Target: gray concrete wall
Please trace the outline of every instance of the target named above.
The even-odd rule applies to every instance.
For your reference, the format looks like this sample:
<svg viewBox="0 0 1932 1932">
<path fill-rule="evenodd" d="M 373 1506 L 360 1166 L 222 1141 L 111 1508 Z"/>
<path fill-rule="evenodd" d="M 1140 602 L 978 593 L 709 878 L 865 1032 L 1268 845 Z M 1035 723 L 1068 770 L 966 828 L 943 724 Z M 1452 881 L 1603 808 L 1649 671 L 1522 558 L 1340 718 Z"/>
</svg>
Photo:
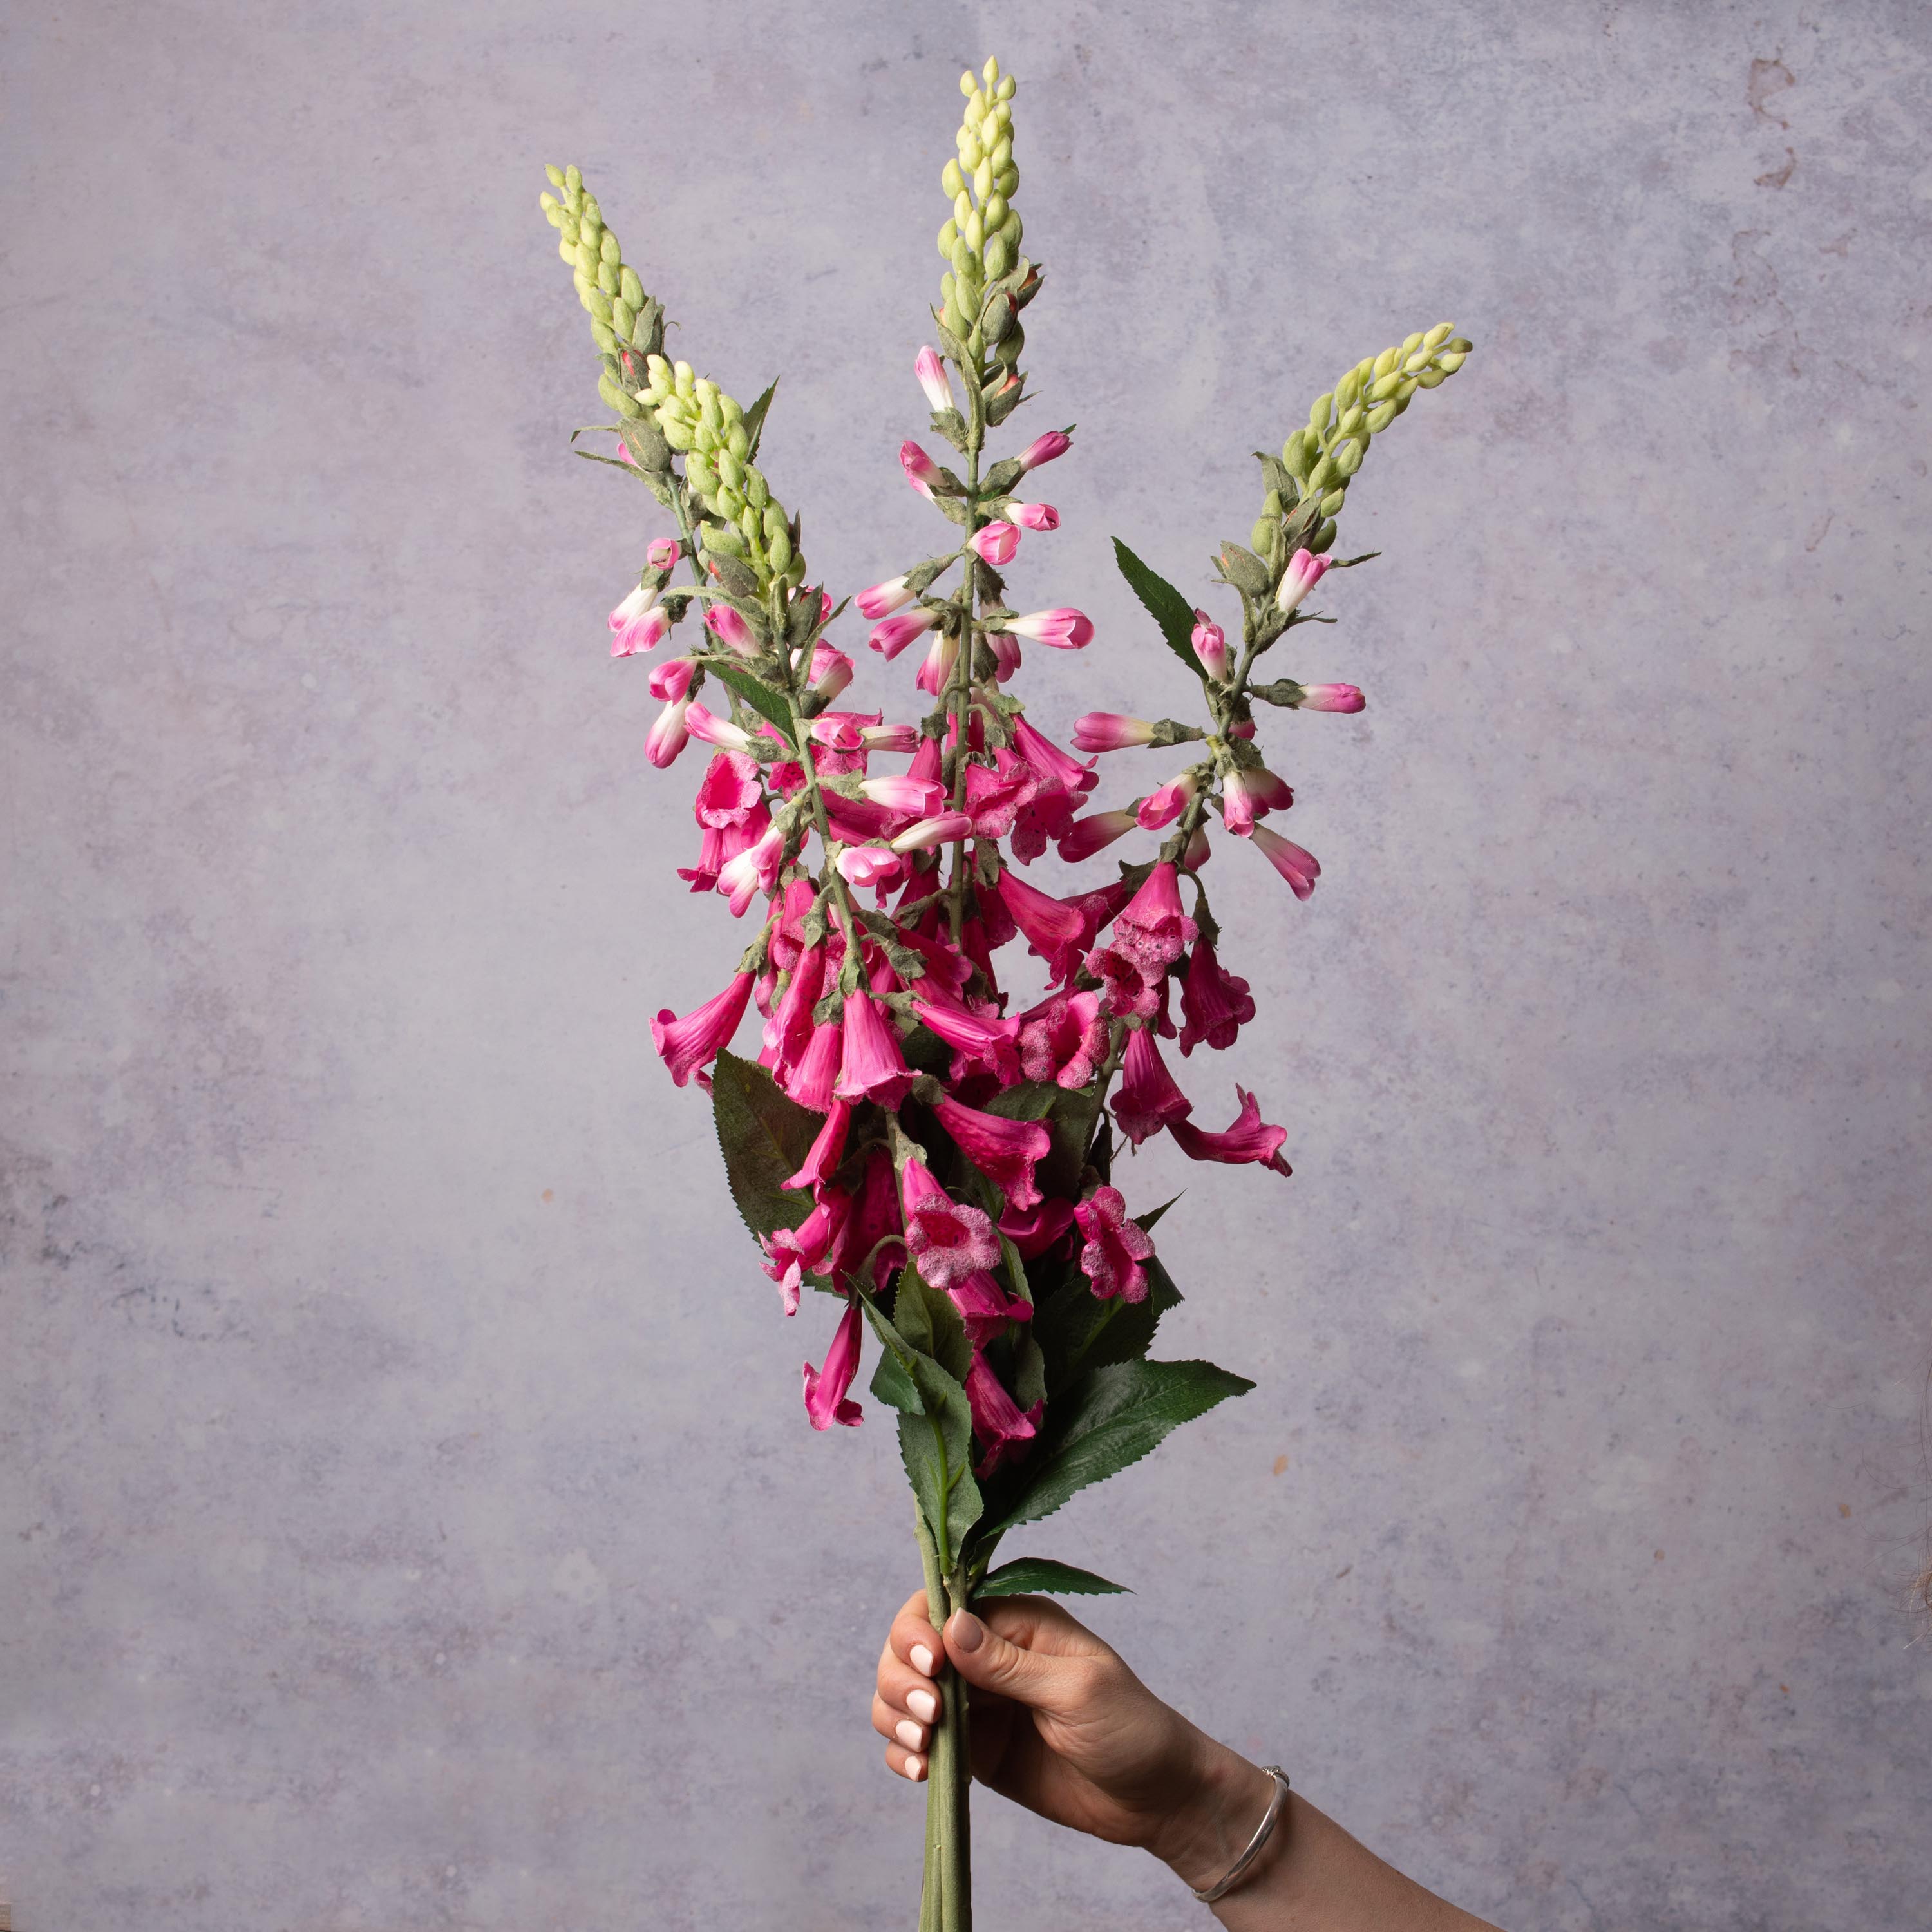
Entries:
<svg viewBox="0 0 1932 1932">
<path fill-rule="evenodd" d="M 889 1780 L 866 1724 L 866 1687 L 886 1616 L 917 1576 L 891 1436 L 877 1421 L 831 1438 L 805 1426 L 797 1370 L 823 1314 L 781 1319 L 724 1194 L 695 1094 L 672 1090 L 645 1022 L 717 984 L 739 940 L 718 904 L 671 896 L 694 773 L 644 765 L 644 685 L 612 665 L 602 617 L 640 551 L 640 491 L 573 460 L 565 437 L 599 413 L 583 320 L 536 208 L 542 163 L 580 160 L 680 340 L 748 396 L 784 373 L 766 452 L 841 590 L 922 554 L 926 515 L 892 450 L 923 419 L 910 372 L 962 62 L 997 49 L 1021 76 L 1022 208 L 1052 280 L 1030 317 L 1039 425 L 1077 418 L 1078 452 L 1050 475 L 1067 524 L 1030 544 L 1013 580 L 1031 602 L 1077 602 L 1101 632 L 1086 656 L 1029 665 L 1036 716 L 1124 702 L 1162 708 L 1172 670 L 1110 568 L 1117 532 L 1203 590 L 1212 541 L 1246 530 L 1256 495 L 1249 452 L 1362 352 L 1443 316 L 1480 348 L 1378 447 L 1352 500 L 1347 545 L 1386 557 L 1331 596 L 1312 675 L 1368 687 L 1360 718 L 1282 721 L 1280 759 L 1327 871 L 1303 908 L 1251 867 L 1226 956 L 1266 994 L 1240 1061 L 1291 1130 L 1292 1184 L 1152 1155 L 1130 1186 L 1141 1203 L 1190 1190 L 1162 1232 L 1189 1299 L 1172 1350 L 1258 1379 L 1030 1545 L 1132 1583 L 1092 1619 L 1160 1689 L 1431 1884 L 1511 1928 L 1779 1928 L 1922 1924 L 1932 1900 L 1932 1648 L 1912 1648 L 1902 1586 L 1920 1547 L 1926 1293 L 1926 266 L 1932 33 L 1917 7 L 1721 4 L 775 7 L 104 4 L 22 16 L 5 58 L 4 1389 L 0 1389 L 0 1892 L 25 1931 L 904 1926 L 915 1887 L 920 1799 Z M 1138 1856 L 982 1801 L 978 1874 L 990 1927 L 1184 1926 L 1198 1909 Z M 1232 1105 L 1230 1066 L 1184 1070 L 1205 1114 Z"/>
</svg>

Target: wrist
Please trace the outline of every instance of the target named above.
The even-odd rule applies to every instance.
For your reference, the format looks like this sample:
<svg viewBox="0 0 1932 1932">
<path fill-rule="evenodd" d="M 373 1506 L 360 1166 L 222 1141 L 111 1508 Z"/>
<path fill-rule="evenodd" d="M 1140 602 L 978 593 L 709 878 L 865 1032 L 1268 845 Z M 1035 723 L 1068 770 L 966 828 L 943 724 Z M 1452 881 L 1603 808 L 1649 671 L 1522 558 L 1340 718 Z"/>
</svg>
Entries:
<svg viewBox="0 0 1932 1932">
<path fill-rule="evenodd" d="M 1219 1880 L 1246 1847 L 1264 1816 L 1276 1790 L 1274 1780 L 1241 1755 L 1204 1736 L 1200 1738 L 1196 1768 L 1180 1799 L 1148 1848 L 1192 1890 L 1204 1889 Z"/>
</svg>

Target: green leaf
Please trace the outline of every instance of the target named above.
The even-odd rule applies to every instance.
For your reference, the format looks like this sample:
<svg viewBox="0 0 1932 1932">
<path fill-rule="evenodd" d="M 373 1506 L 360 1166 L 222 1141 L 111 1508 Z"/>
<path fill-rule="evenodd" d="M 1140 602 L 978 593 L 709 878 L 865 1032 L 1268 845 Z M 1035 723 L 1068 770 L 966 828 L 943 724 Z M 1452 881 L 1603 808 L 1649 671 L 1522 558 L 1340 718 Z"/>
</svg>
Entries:
<svg viewBox="0 0 1932 1932">
<path fill-rule="evenodd" d="M 607 457 L 590 452 L 578 449 L 571 452 L 582 459 L 619 468 L 640 480 L 644 480 L 637 466 L 620 459 Z"/>
<path fill-rule="evenodd" d="M 1067 1280 L 1038 1310 L 1031 1326 L 1046 1356 L 1050 1397 L 1088 1372 L 1103 1365 L 1144 1358 L 1151 1347 L 1160 1318 L 1184 1298 L 1156 1256 L 1143 1264 L 1148 1279 L 1148 1294 L 1140 1303 L 1130 1303 L 1117 1296 L 1104 1300 L 1094 1296 L 1088 1279 L 1076 1268 Z"/>
<path fill-rule="evenodd" d="M 1156 621 L 1168 645 L 1195 675 L 1204 677 L 1204 671 L 1190 641 L 1194 621 L 1192 607 L 1181 592 L 1146 565 L 1119 538 L 1113 539 L 1118 568 L 1136 595 Z"/>
<path fill-rule="evenodd" d="M 1056 1404 L 1048 1404 L 1047 1437 L 1028 1466 L 1027 1486 L 990 1534 L 1001 1534 L 1019 1524 L 1045 1517 L 1079 1490 L 1122 1470 L 1151 1451 L 1174 1427 L 1253 1388 L 1253 1383 L 1206 1362 L 1130 1360 L 1105 1365 L 1084 1377 Z"/>
<path fill-rule="evenodd" d="M 972 1350 L 962 1319 L 949 1295 L 926 1282 L 915 1268 L 909 1266 L 902 1271 L 893 1304 L 893 1326 L 910 1348 L 931 1358 L 962 1384 L 971 1365 Z"/>
<path fill-rule="evenodd" d="M 778 384 L 778 379 L 775 379 L 744 414 L 742 420 L 748 441 L 747 460 L 755 460 L 766 418 Z"/>
<path fill-rule="evenodd" d="M 820 1116 L 796 1104 L 778 1090 L 765 1069 L 726 1052 L 720 1054 L 712 1072 L 714 1120 L 732 1196 L 746 1226 L 754 1236 L 766 1236 L 781 1228 L 796 1227 L 812 1209 L 810 1190 L 784 1190 L 781 1184 L 801 1168 L 824 1123 Z"/>
<path fill-rule="evenodd" d="M 1246 548 L 1232 540 L 1224 544 L 1216 560 L 1226 579 L 1246 596 L 1258 599 L 1267 597 L 1273 587 L 1274 578 L 1267 565 Z"/>
<path fill-rule="evenodd" d="M 883 1348 L 871 1384 L 872 1393 L 880 1402 L 905 1414 L 921 1413 L 922 1405 L 919 1390 L 909 1371 L 889 1347 Z"/>
<path fill-rule="evenodd" d="M 719 662 L 708 662 L 705 668 L 709 673 L 715 676 L 750 707 L 772 722 L 788 745 L 795 746 L 789 706 L 786 698 L 739 666 Z"/>
<path fill-rule="evenodd" d="M 1024 1557 L 1005 1563 L 988 1574 L 973 1593 L 975 1600 L 1026 1593 L 1072 1594 L 1132 1594 L 1127 1588 L 1089 1571 L 1047 1558 Z"/>
</svg>

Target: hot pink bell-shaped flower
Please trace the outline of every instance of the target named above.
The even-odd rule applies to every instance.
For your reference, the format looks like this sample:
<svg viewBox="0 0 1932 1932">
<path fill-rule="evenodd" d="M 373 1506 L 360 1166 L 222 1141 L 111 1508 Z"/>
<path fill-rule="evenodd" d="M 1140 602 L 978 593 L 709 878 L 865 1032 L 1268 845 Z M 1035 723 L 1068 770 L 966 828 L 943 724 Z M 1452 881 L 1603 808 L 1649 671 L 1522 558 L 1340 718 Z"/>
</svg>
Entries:
<svg viewBox="0 0 1932 1932">
<path fill-rule="evenodd" d="M 1060 518 L 1056 507 L 1048 504 L 1009 501 L 1004 506 L 1006 515 L 1024 529 L 1040 532 L 1052 532 L 1059 527 Z"/>
<path fill-rule="evenodd" d="M 802 952 L 794 966 L 788 983 L 765 1030 L 765 1044 L 775 1054 L 772 1070 L 776 1079 L 798 1062 L 808 1046 L 815 1028 L 812 1012 L 823 989 L 826 950 L 822 944 Z"/>
<path fill-rule="evenodd" d="M 1365 698 L 1358 687 L 1345 682 L 1304 685 L 1303 698 L 1296 708 L 1313 711 L 1347 713 L 1359 712 L 1365 708 Z"/>
<path fill-rule="evenodd" d="M 1057 746 L 1035 728 L 1021 714 L 1012 720 L 1012 749 L 1046 781 L 1055 784 L 1071 795 L 1082 795 L 1096 787 L 1099 778 L 1090 760 L 1084 764 Z"/>
<path fill-rule="evenodd" d="M 1072 446 L 1070 435 L 1060 430 L 1048 430 L 1034 440 L 1022 454 L 1018 460 L 1022 472 L 1030 471 L 1061 456 Z"/>
<path fill-rule="evenodd" d="M 1142 1026 L 1129 1034 L 1123 1065 L 1123 1082 L 1113 1101 L 1113 1112 L 1121 1131 L 1136 1148 L 1152 1135 L 1191 1112 L 1192 1104 L 1176 1084 L 1161 1058 L 1153 1028 Z"/>
<path fill-rule="evenodd" d="M 705 610 L 704 627 L 732 651 L 741 656 L 756 656 L 758 644 L 743 616 L 730 605 L 713 602 Z"/>
<path fill-rule="evenodd" d="M 1023 1209 L 1036 1204 L 1041 1197 L 1034 1179 L 1034 1168 L 1052 1150 L 1052 1132 L 1042 1123 L 1007 1120 L 978 1111 L 950 1098 L 941 1098 L 933 1108 L 940 1123 L 974 1166 L 1000 1189 L 1010 1206 Z"/>
<path fill-rule="evenodd" d="M 944 364 L 932 346 L 922 346 L 915 360 L 914 374 L 934 412 L 952 409 L 954 402 Z"/>
<path fill-rule="evenodd" d="M 739 854 L 719 870 L 717 890 L 728 899 L 734 917 L 742 916 L 756 895 L 772 891 L 783 860 L 787 836 L 782 826 L 772 825 L 756 842 Z"/>
<path fill-rule="evenodd" d="M 1177 1144 L 1192 1159 L 1228 1163 L 1257 1163 L 1286 1177 L 1292 1172 L 1279 1151 L 1286 1139 L 1285 1128 L 1262 1124 L 1255 1096 L 1237 1084 L 1240 1111 L 1229 1129 L 1218 1133 L 1204 1132 L 1183 1119 L 1171 1123 L 1168 1131 Z"/>
<path fill-rule="evenodd" d="M 1253 766 L 1230 769 L 1222 778 L 1222 819 L 1226 830 L 1235 836 L 1251 836 L 1257 818 L 1270 810 L 1285 810 L 1293 804 L 1292 790 L 1277 775 L 1264 767 Z"/>
<path fill-rule="evenodd" d="M 670 626 L 666 612 L 657 602 L 657 587 L 640 586 L 632 591 L 610 614 L 609 627 L 613 634 L 610 653 L 613 657 L 623 657 L 653 649 L 667 635 Z"/>
<path fill-rule="evenodd" d="M 928 989 L 925 980 L 919 982 L 922 997 L 914 1004 L 914 1013 L 928 1029 L 955 1050 L 955 1078 L 962 1077 L 965 1067 L 977 1066 L 993 1074 L 1003 1088 L 1015 1084 L 1022 1076 L 1015 1043 L 1020 1030 L 1019 1020 L 976 1012 L 952 999 L 941 997 L 937 988 Z"/>
<path fill-rule="evenodd" d="M 987 1362 L 983 1352 L 976 1348 L 965 1382 L 965 1389 L 972 1417 L 974 1433 L 985 1452 L 975 1471 L 983 1477 L 1018 1455 L 1036 1435 L 1044 1405 L 1036 1403 L 1030 1412 L 1022 1412 Z"/>
<path fill-rule="evenodd" d="M 860 992 L 845 1000 L 844 1048 L 838 1078 L 833 1090 L 836 1097 L 852 1102 L 870 1099 L 887 1108 L 896 1107 L 912 1084 L 914 1076 L 906 1066 L 896 1035 L 878 1004 L 866 994 Z"/>
<path fill-rule="evenodd" d="M 1058 649 L 1080 649 L 1091 641 L 1094 634 L 1094 626 L 1083 613 L 1070 607 L 1057 608 L 1005 619 L 1003 627 L 1007 632 Z"/>
<path fill-rule="evenodd" d="M 1085 714 L 1076 720 L 1073 740 L 1077 749 L 1095 753 L 1147 746 L 1153 742 L 1156 726 L 1150 721 L 1112 712 L 1098 712 Z"/>
<path fill-rule="evenodd" d="M 861 733 L 865 748 L 872 752 L 911 753 L 918 750 L 922 739 L 917 726 L 910 723 L 878 724 L 865 727 Z"/>
<path fill-rule="evenodd" d="M 934 627 L 940 621 L 942 614 L 936 607 L 917 605 L 885 616 L 874 626 L 868 638 L 868 646 L 890 662 L 917 638 Z"/>
<path fill-rule="evenodd" d="M 1081 910 L 1035 888 L 1010 871 L 1004 871 L 993 889 L 1018 929 L 1025 935 L 1033 952 L 1047 962 L 1050 980 L 1057 982 L 1070 976 L 1089 936 Z"/>
<path fill-rule="evenodd" d="M 1068 862 L 1077 862 L 1096 854 L 1136 828 L 1138 822 L 1136 812 L 1121 809 L 1090 813 L 1074 821 L 1061 836 L 1057 846 L 1060 857 Z"/>
<path fill-rule="evenodd" d="M 1192 767 L 1157 788 L 1142 801 L 1134 816 L 1143 830 L 1157 830 L 1178 818 L 1198 792 L 1200 780 L 1198 774 Z"/>
<path fill-rule="evenodd" d="M 916 442 L 908 440 L 902 444 L 898 456 L 909 484 L 920 494 L 931 501 L 933 498 L 934 488 L 942 481 L 939 467 Z"/>
<path fill-rule="evenodd" d="M 766 1257 L 762 1270 L 779 1286 L 787 1316 L 796 1313 L 803 1275 L 824 1272 L 826 1257 L 836 1244 L 850 1206 L 848 1198 L 836 1188 L 828 1190 L 797 1228 L 782 1228 L 760 1238 Z"/>
<path fill-rule="evenodd" d="M 682 1088 L 695 1073 L 700 1086 L 710 1089 L 710 1077 L 703 1071 L 729 1044 L 742 1018 L 751 995 L 753 975 L 747 970 L 736 973 L 725 988 L 681 1019 L 669 1009 L 662 1010 L 650 1024 L 654 1044 L 667 1064 L 675 1084 Z"/>
<path fill-rule="evenodd" d="M 996 568 L 1002 568 L 1010 562 L 1018 548 L 1021 533 L 1018 527 L 1008 521 L 996 520 L 986 525 L 968 539 L 968 547 L 985 562 Z"/>
<path fill-rule="evenodd" d="M 1230 657 L 1223 630 L 1213 622 L 1206 612 L 1197 608 L 1193 613 L 1195 620 L 1190 640 L 1197 657 L 1210 676 L 1220 682 L 1227 680 L 1230 668 Z"/>
<path fill-rule="evenodd" d="M 971 833 L 972 821 L 968 814 L 944 812 L 920 820 L 895 836 L 890 842 L 892 851 L 902 854 L 926 850 L 965 838 Z"/>
<path fill-rule="evenodd" d="M 700 826 L 718 827 L 747 824 L 763 805 L 764 789 L 757 761 L 746 754 L 720 751 L 711 759 L 694 800 L 694 814 Z"/>
<path fill-rule="evenodd" d="M 943 1290 L 976 1270 L 995 1268 L 1002 1258 L 998 1240 L 989 1217 L 980 1208 L 952 1200 L 921 1161 L 908 1159 L 900 1174 L 901 1201 L 908 1253 L 924 1280 Z"/>
<path fill-rule="evenodd" d="M 1314 856 L 1303 848 L 1263 826 L 1256 826 L 1250 835 L 1250 844 L 1266 857 L 1300 899 L 1306 900 L 1311 896 L 1322 868 Z"/>
<path fill-rule="evenodd" d="M 1158 863 L 1114 922 L 1111 944 L 1143 962 L 1150 971 L 1172 962 L 1198 934 L 1196 923 L 1184 912 L 1178 890 L 1177 869 L 1172 862 Z"/>
<path fill-rule="evenodd" d="M 1012 1322 L 1030 1320 L 1034 1312 L 1030 1303 L 1006 1295 L 994 1274 L 980 1270 L 956 1281 L 946 1292 L 962 1317 L 969 1340 L 978 1347 L 1002 1334 Z"/>
<path fill-rule="evenodd" d="M 1004 631 L 987 633 L 984 640 L 994 659 L 995 682 L 1008 682 L 1022 667 L 1022 656 L 1018 640 Z"/>
<path fill-rule="evenodd" d="M 808 1418 L 814 1430 L 824 1430 L 835 1425 L 857 1426 L 863 1414 L 860 1403 L 848 1399 L 847 1394 L 856 1376 L 861 1354 L 862 1316 L 857 1299 L 850 1298 L 821 1369 L 806 1363 L 803 1370 L 804 1400 Z"/>
<path fill-rule="evenodd" d="M 816 1027 L 804 1052 L 778 1082 L 794 1102 L 812 1111 L 828 1114 L 834 1103 L 834 1084 L 843 1060 L 843 1022 L 835 1020 Z"/>
<path fill-rule="evenodd" d="M 959 654 L 960 642 L 956 633 L 943 631 L 934 636 L 915 681 L 916 687 L 936 698 L 943 698 Z"/>
<path fill-rule="evenodd" d="M 1204 937 L 1196 943 L 1182 986 L 1181 1002 L 1184 1020 L 1179 1043 L 1183 1056 L 1189 1055 L 1195 1045 L 1204 1042 L 1217 1052 L 1232 1046 L 1240 1026 L 1254 1020 L 1256 1009 L 1246 981 L 1220 968 L 1213 947 Z"/>
<path fill-rule="evenodd" d="M 661 700 L 670 700 L 683 698 L 688 693 L 697 668 L 694 660 L 684 658 L 668 658 L 653 666 L 649 675 L 649 686 L 652 695 Z"/>
<path fill-rule="evenodd" d="M 1018 1046 L 1022 1070 L 1028 1080 L 1053 1083 L 1071 1090 L 1090 1084 L 1108 1053 L 1108 1029 L 1100 1016 L 1100 994 L 1093 990 L 1057 993 L 1022 1016 Z"/>
<path fill-rule="evenodd" d="M 1078 1261 L 1096 1298 L 1109 1299 L 1117 1295 L 1126 1302 L 1135 1303 L 1145 1299 L 1149 1287 L 1143 1263 L 1154 1256 L 1154 1246 L 1148 1234 L 1126 1215 L 1124 1196 L 1112 1186 L 1102 1185 L 1073 1211 L 1085 1240 Z"/>
<path fill-rule="evenodd" d="M 1032 1260 L 1060 1244 L 1073 1224 L 1072 1204 L 1063 1198 L 1049 1196 L 1034 1209 L 1022 1211 L 1009 1208 L 998 1224 L 998 1231 L 1012 1241 L 1023 1259 Z"/>
<path fill-rule="evenodd" d="M 854 673 L 851 658 L 822 640 L 814 646 L 809 672 L 812 688 L 827 700 L 836 696 L 850 684 Z"/>
<path fill-rule="evenodd" d="M 825 1183 L 842 1160 L 848 1130 L 850 1109 L 847 1102 L 835 1100 L 800 1168 L 780 1185 L 786 1190 L 816 1189 Z"/>
</svg>

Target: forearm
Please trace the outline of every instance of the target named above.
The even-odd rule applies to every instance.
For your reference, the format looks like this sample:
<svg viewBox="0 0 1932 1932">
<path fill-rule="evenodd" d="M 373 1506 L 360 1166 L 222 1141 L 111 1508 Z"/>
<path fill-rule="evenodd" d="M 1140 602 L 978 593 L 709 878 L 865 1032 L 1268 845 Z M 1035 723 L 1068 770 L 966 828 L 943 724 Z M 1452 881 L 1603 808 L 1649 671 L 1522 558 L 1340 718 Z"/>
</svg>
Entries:
<svg viewBox="0 0 1932 1932">
<path fill-rule="evenodd" d="M 1494 1928 L 1431 1893 L 1385 1863 L 1298 1794 L 1291 1793 L 1270 1838 L 1237 1886 L 1212 1908 L 1215 1916 L 1231 1932 L 1496 1932 Z M 1198 1794 L 1183 1813 L 1169 1843 L 1154 1848 L 1182 1880 L 1196 1890 L 1210 1887 L 1225 1874 L 1250 1840 L 1272 1797 L 1273 1782 L 1256 1766 L 1217 1745 Z"/>
</svg>

